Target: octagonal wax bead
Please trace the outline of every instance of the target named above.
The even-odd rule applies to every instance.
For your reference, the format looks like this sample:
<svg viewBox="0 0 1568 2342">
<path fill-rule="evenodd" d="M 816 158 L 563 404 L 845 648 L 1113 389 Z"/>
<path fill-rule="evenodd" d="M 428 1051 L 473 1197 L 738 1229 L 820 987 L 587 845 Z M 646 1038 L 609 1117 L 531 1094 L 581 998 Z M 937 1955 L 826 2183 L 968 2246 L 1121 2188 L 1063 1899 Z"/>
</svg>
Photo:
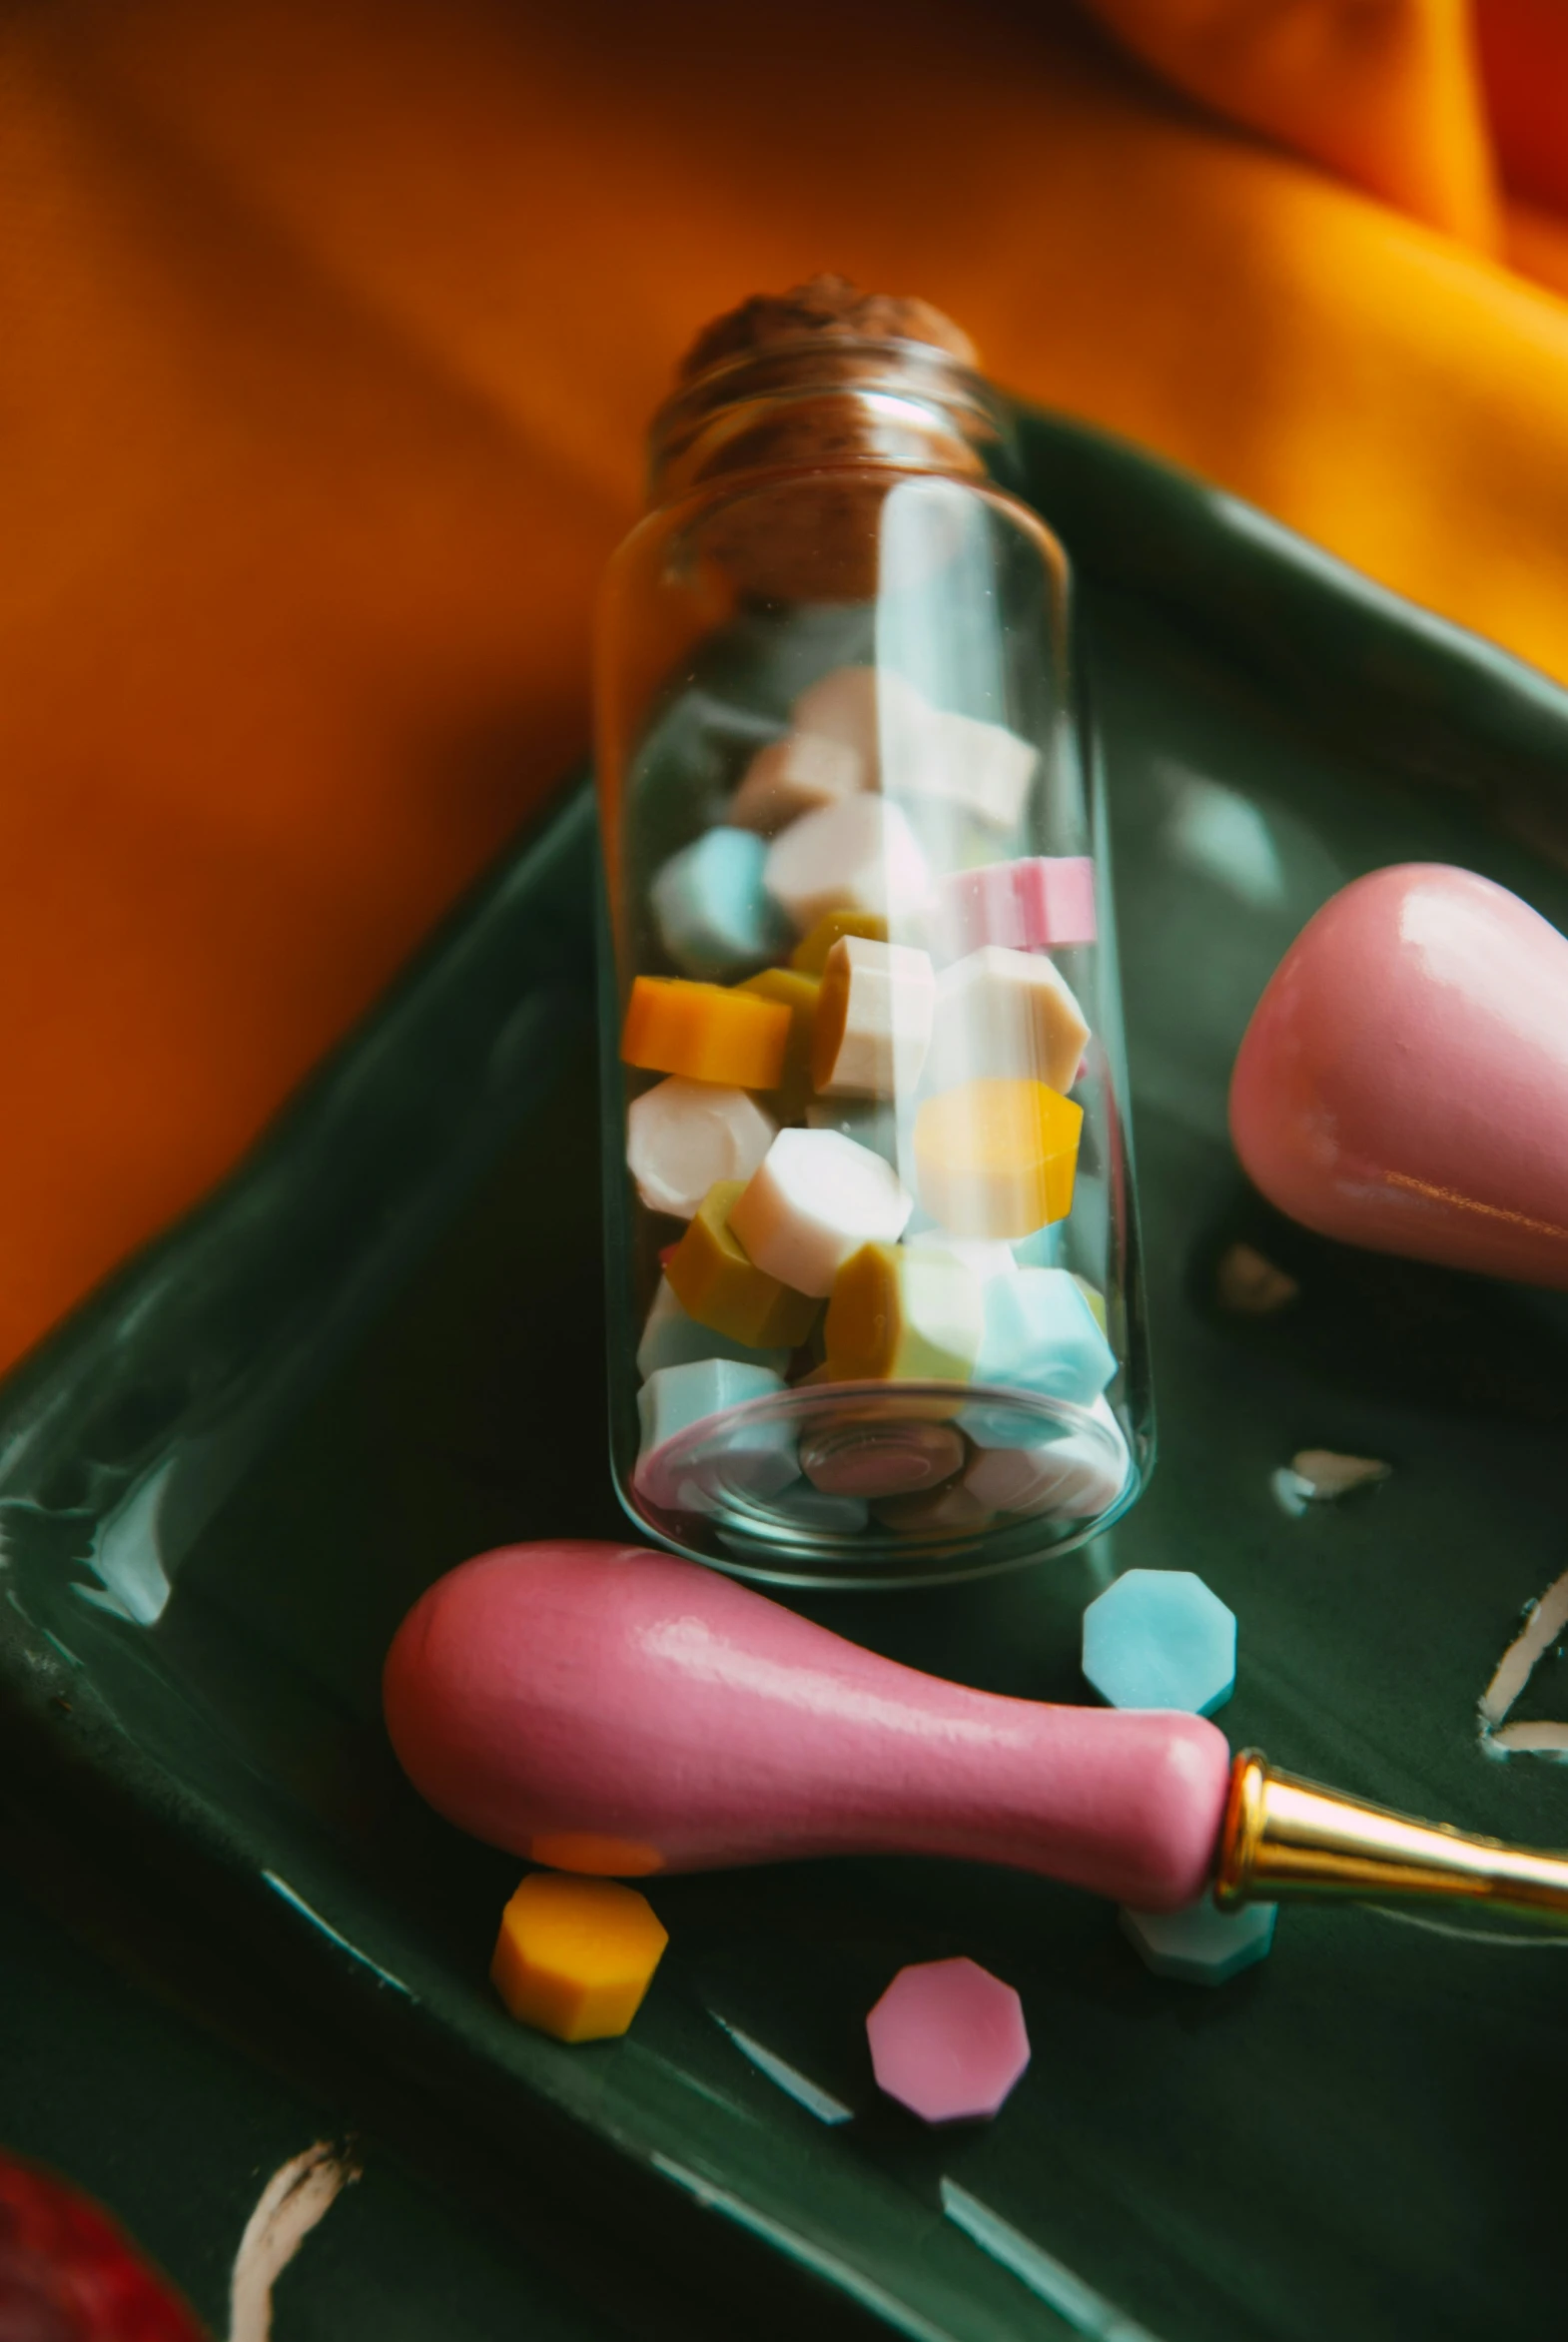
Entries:
<svg viewBox="0 0 1568 2342">
<path fill-rule="evenodd" d="M 1006 1241 L 953 1238 L 936 1231 L 926 1230 L 917 1235 L 905 1235 L 904 1242 L 909 1250 L 923 1255 L 953 1260 L 965 1268 L 983 1285 L 998 1275 L 1012 1276 L 1018 1272 L 1019 1264 L 1012 1247 Z"/>
<path fill-rule="evenodd" d="M 1031 951 L 1092 945 L 1098 937 L 1094 863 L 1089 857 L 1034 857 L 988 864 L 947 876 L 938 891 L 931 915 L 943 949 L 956 957 L 989 944 Z"/>
<path fill-rule="evenodd" d="M 868 785 L 876 784 L 885 766 L 906 762 L 911 746 L 931 721 L 933 710 L 919 690 L 894 668 L 850 664 L 830 671 L 798 696 L 791 711 L 794 732 L 826 738 L 848 745 L 861 760 Z"/>
<path fill-rule="evenodd" d="M 1018 1992 L 972 1960 L 960 1957 L 903 1967 L 867 2016 L 867 2031 L 876 2081 L 882 2090 L 930 2123 L 995 2116 L 1029 2064 L 1030 2045 Z"/>
<path fill-rule="evenodd" d="M 793 1353 L 787 1346 L 755 1347 L 740 1343 L 692 1318 L 682 1306 L 666 1276 L 661 1276 L 636 1352 L 637 1372 L 643 1380 L 662 1368 L 719 1357 L 757 1366 L 783 1376 Z"/>
<path fill-rule="evenodd" d="M 660 941 L 671 959 L 690 977 L 720 977 L 751 969 L 773 956 L 787 938 L 778 908 L 763 883 L 769 848 L 750 831 L 717 826 L 672 857 L 657 873 L 650 890 L 650 905 Z"/>
<path fill-rule="evenodd" d="M 1193 1572 L 1135 1569 L 1126 1572 L 1089 1605 L 1083 1619 L 1083 1672 L 1108 1705 L 1126 1709 L 1164 1709 L 1209 1716 L 1227 1701 L 1235 1685 L 1236 1621 L 1229 1609 Z"/>
<path fill-rule="evenodd" d="M 985 1314 L 980 1282 L 957 1261 L 886 1243 L 865 1244 L 838 1271 L 824 1324 L 828 1376 L 836 1380 L 970 1380 L 983 1338 Z"/>
<path fill-rule="evenodd" d="M 495 1987 L 512 2016 L 566 2043 L 624 2035 L 640 2006 L 667 1944 L 667 1934 L 642 1894 L 611 1880 L 542 1872 L 526 1878 L 505 1906 L 490 1970 Z"/>
<path fill-rule="evenodd" d="M 985 1326 L 973 1377 L 977 1382 L 1024 1388 L 1086 1407 L 1107 1388 L 1119 1364 L 1082 1288 L 1070 1272 L 1057 1268 L 1028 1268 L 988 1283 L 984 1293 Z"/>
<path fill-rule="evenodd" d="M 739 989 L 787 1008 L 791 1022 L 780 1080 L 767 1095 L 780 1123 L 799 1120 L 813 1094 L 811 1059 L 821 987 L 820 980 L 794 968 L 767 968 L 748 980 Z"/>
<path fill-rule="evenodd" d="M 984 1504 L 961 1480 L 954 1480 L 943 1487 L 882 1500 L 877 1506 L 877 1518 L 883 1527 L 910 1534 L 980 1535 L 996 1521 L 995 1509 Z"/>
<path fill-rule="evenodd" d="M 881 942 L 888 941 L 887 921 L 881 915 L 870 912 L 840 909 L 826 913 L 815 922 L 790 955 L 790 967 L 798 972 L 819 977 L 823 974 L 832 948 L 845 936 Z"/>
<path fill-rule="evenodd" d="M 831 949 L 821 983 L 812 1048 L 811 1071 L 815 1092 L 824 1097 L 896 1097 L 910 1093 L 918 1085 L 932 1034 L 937 985 L 929 956 L 922 949 L 844 936 Z"/>
<path fill-rule="evenodd" d="M 622 1034 L 622 1061 L 636 1068 L 739 1089 L 772 1091 L 782 1078 L 791 1030 L 790 1010 L 774 1000 L 716 985 L 638 976 L 633 983 Z"/>
<path fill-rule="evenodd" d="M 976 1449 L 963 1479 L 977 1501 L 997 1512 L 1071 1520 L 1092 1519 L 1109 1510 L 1121 1496 L 1132 1464 L 1125 1437 L 1108 1404 L 1100 1399 L 1089 1411 L 1092 1422 L 1041 1440 L 1038 1423 L 1001 1420 L 1001 1409 L 966 1408 L 958 1420 Z M 986 1440 L 997 1432 L 1006 1436 L 989 1445 Z"/>
<path fill-rule="evenodd" d="M 1089 1036 L 1089 1025 L 1071 988 L 1049 958 L 990 944 L 946 967 L 936 981 L 929 1077 L 934 1087 L 945 1088 L 979 1077 L 1020 1077 L 1040 1080 L 1061 1094 L 1072 1088 Z"/>
<path fill-rule="evenodd" d="M 1155 1975 L 1212 1987 L 1221 1984 L 1267 1956 L 1273 1942 L 1278 1906 L 1265 1903 L 1248 1904 L 1233 1912 L 1221 1912 L 1208 1895 L 1193 1904 L 1174 1913 L 1153 1914 L 1124 1908 L 1119 1915 L 1121 1928 L 1145 1964 Z"/>
<path fill-rule="evenodd" d="M 664 1270 L 669 1284 L 688 1315 L 737 1342 L 755 1348 L 774 1346 L 794 1347 L 805 1340 L 818 1313 L 817 1302 L 758 1262 L 733 1225 L 735 1207 L 750 1187 L 741 1181 L 718 1181 L 704 1197 Z"/>
<path fill-rule="evenodd" d="M 920 1201 L 945 1230 L 965 1238 L 1010 1238 L 1028 1235 L 1047 1222 L 1065 1218 L 1071 1209 L 1083 1109 L 1040 1081 L 983 1077 L 935 1095 L 922 1104 L 914 1125 L 914 1153 Z"/>
<path fill-rule="evenodd" d="M 930 897 L 931 881 L 927 858 L 900 808 L 878 795 L 863 793 L 804 817 L 782 832 L 767 851 L 765 878 L 768 891 L 801 932 L 830 912 L 840 909 L 894 918 L 917 910 Z"/>
<path fill-rule="evenodd" d="M 682 1511 L 713 1512 L 739 1492 L 751 1499 L 771 1499 L 799 1477 L 795 1435 L 788 1421 L 770 1418 L 748 1419 L 742 1411 L 754 1400 L 771 1397 L 785 1387 L 782 1376 L 750 1364 L 727 1359 L 709 1359 L 656 1370 L 637 1394 L 641 1439 L 632 1481 L 639 1496 Z M 683 1433 L 708 1425 L 697 1453 L 685 1442 L 673 1456 L 667 1450 Z"/>
<path fill-rule="evenodd" d="M 872 1500 L 931 1490 L 952 1479 L 963 1466 L 966 1450 L 962 1436 L 948 1423 L 925 1419 L 892 1420 L 847 1410 L 841 1418 L 816 1425 L 801 1435 L 798 1450 L 799 1466 L 810 1484 L 824 1494 Z"/>
<path fill-rule="evenodd" d="M 903 795 L 940 801 L 958 807 L 993 831 L 1010 831 L 1018 827 L 1040 759 L 1038 747 L 1000 724 L 952 712 L 932 710 L 918 727 L 910 727 L 901 743 L 905 752 L 885 772 L 885 785 Z"/>
<path fill-rule="evenodd" d="M 778 1126 L 743 1090 L 671 1076 L 632 1102 L 627 1116 L 627 1162 L 641 1201 L 647 1209 L 690 1220 L 705 1193 L 718 1181 L 747 1179 L 765 1157 Z"/>
<path fill-rule="evenodd" d="M 866 786 L 867 772 L 863 758 L 852 745 L 817 734 L 794 732 L 758 750 L 725 813 L 729 824 L 771 836 L 796 819 L 859 792 Z"/>
<path fill-rule="evenodd" d="M 896 1243 L 914 1204 L 889 1163 L 836 1132 L 788 1129 L 780 1132 L 763 1163 L 730 1210 L 730 1229 L 752 1262 L 798 1294 L 829 1296 L 841 1265 L 866 1243 Z M 687 1308 L 696 1309 L 672 1274 Z"/>
</svg>

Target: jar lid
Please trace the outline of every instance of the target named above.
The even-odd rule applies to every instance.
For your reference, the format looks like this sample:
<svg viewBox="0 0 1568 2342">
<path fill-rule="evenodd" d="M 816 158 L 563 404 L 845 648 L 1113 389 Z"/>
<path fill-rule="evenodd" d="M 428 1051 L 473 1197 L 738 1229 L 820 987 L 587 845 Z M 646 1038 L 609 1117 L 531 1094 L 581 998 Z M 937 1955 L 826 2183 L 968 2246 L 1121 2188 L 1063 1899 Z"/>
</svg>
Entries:
<svg viewBox="0 0 1568 2342">
<path fill-rule="evenodd" d="M 677 369 L 679 383 L 687 385 L 716 365 L 774 344 L 810 339 L 925 344 L 944 352 L 969 369 L 977 366 L 977 353 L 968 336 L 936 307 L 918 298 L 864 293 L 844 277 L 824 272 L 781 295 L 757 295 L 704 326 Z"/>
</svg>

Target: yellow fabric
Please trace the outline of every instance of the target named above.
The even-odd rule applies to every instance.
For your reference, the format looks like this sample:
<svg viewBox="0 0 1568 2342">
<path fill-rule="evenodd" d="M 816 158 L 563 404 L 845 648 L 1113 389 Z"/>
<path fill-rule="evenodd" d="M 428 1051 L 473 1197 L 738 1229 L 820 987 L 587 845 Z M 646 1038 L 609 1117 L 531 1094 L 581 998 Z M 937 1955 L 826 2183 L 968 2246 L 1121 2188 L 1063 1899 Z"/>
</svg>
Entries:
<svg viewBox="0 0 1568 2342">
<path fill-rule="evenodd" d="M 1315 138 L 1243 41 L 1234 84 L 1181 44 L 1180 13 L 1114 0 L 1116 27 L 1207 105 L 1169 92 L 1063 0 L 794 0 L 786 11 L 646 0 L 40 0 L 0 16 L 0 963 L 10 1108 L 0 1167 L 0 1358 L 12 1357 L 110 1265 L 210 1184 L 586 739 L 588 624 L 598 570 L 639 503 L 641 427 L 697 324 L 746 294 L 828 267 L 950 309 L 1005 383 L 1133 436 L 1252 499 L 1382 580 L 1568 678 L 1568 308 L 1490 258 L 1450 0 L 1405 12 L 1404 67 L 1347 79 L 1325 34 Z"/>
</svg>

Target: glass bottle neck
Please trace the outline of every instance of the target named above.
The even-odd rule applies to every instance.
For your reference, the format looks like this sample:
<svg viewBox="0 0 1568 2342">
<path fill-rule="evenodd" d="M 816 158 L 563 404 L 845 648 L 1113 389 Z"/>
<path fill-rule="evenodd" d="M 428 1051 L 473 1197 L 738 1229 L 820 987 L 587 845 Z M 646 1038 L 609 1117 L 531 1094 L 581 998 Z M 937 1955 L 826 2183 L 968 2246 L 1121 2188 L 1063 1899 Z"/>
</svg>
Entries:
<svg viewBox="0 0 1568 2342">
<path fill-rule="evenodd" d="M 715 482 L 797 470 L 871 465 L 978 478 L 993 470 L 1011 438 L 1006 411 L 990 386 L 949 354 L 929 344 L 818 337 L 764 346 L 720 363 L 683 388 L 655 414 L 649 437 L 649 502 L 666 504 Z"/>
</svg>

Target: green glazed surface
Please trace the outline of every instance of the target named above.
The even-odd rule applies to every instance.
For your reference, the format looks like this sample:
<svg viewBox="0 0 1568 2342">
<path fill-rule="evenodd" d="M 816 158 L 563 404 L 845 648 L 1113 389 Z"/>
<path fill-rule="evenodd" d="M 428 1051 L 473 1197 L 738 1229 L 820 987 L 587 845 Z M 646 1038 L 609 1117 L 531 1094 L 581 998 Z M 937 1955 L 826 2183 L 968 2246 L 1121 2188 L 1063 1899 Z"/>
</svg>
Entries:
<svg viewBox="0 0 1568 2342">
<path fill-rule="evenodd" d="M 588 803 L 578 793 L 475 894 L 222 1192 L 97 1296 L 0 1393 L 0 1707 L 7 1793 L 172 1914 L 214 1965 L 299 1998 L 438 2142 L 458 2134 L 500 2186 L 586 2217 L 606 2253 L 702 2294 L 714 2333 L 893 2332 L 967 2342 L 1065 2334 L 1360 2342 L 1555 2331 L 1562 2323 L 1555 2101 L 1568 2043 L 1568 1941 L 1337 1908 L 1285 1910 L 1270 1960 L 1215 1993 L 1147 1976 L 1104 1905 L 1035 1880 L 924 1862 L 843 1863 L 655 1884 L 672 1947 L 630 2037 L 574 2052 L 509 2024 L 484 1982 L 489 1943 L 517 1867 L 437 1824 L 404 1789 L 379 1729 L 377 1672 L 392 1627 L 421 1587 L 467 1554 L 517 1537 L 622 1535 L 605 1462 Z M 1568 697 L 1504 657 L 1380 593 L 1255 514 L 1090 432 L 1038 415 L 1025 418 L 1026 488 L 1070 544 L 1110 797 L 1163 1460 L 1140 1506 L 1095 1545 L 1032 1571 L 929 1593 L 800 1598 L 837 1629 L 923 1666 L 1002 1691 L 1074 1700 L 1083 1604 L 1129 1565 L 1196 1569 L 1240 1620 L 1238 1689 L 1220 1724 L 1285 1767 L 1410 1811 L 1542 1845 L 1568 1840 L 1568 1775 L 1539 1760 L 1488 1761 L 1474 1706 L 1526 1603 L 1562 1569 L 1568 1322 L 1563 1300 L 1336 1249 L 1280 1223 L 1244 1188 L 1224 1139 L 1227 1070 L 1250 1008 L 1287 941 L 1355 873 L 1406 858 L 1463 862 L 1567 923 Z M 861 2020 L 898 1965 L 963 1952 L 1019 1987 L 1035 2047 L 1030 2072 L 993 2126 L 927 2132 L 874 2093 Z M 1389 1461 L 1380 1490 L 1291 1517 L 1271 1477 L 1306 1445 Z M 1292 1307 L 1248 1320 L 1218 1306 L 1215 1263 L 1244 1238 L 1299 1281 Z M 1568 1714 L 1568 1669 L 1549 1655 L 1516 1714 Z M 818 2093 L 816 2113 L 780 2086 L 779 2060 Z"/>
</svg>

